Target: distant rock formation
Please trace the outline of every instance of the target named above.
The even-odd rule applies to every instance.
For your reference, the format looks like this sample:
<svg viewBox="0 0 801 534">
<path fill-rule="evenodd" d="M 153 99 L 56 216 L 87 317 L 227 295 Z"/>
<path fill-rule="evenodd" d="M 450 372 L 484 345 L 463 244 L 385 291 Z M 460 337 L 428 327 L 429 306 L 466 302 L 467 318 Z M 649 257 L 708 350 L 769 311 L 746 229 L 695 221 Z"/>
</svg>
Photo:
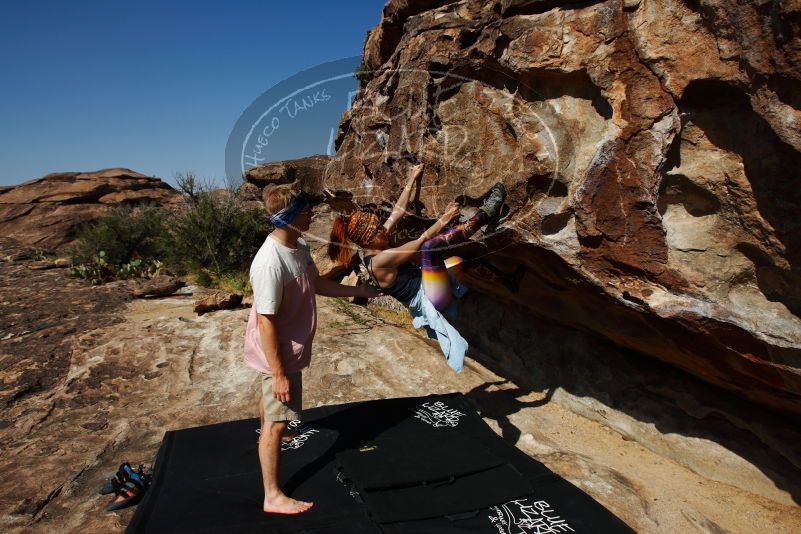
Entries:
<svg viewBox="0 0 801 534">
<path fill-rule="evenodd" d="M 349 198 L 354 205 L 385 205 L 396 198 L 413 155 L 427 163 L 417 208 L 421 217 L 435 217 L 456 196 L 475 206 L 495 180 L 505 182 L 511 212 L 502 232 L 489 236 L 476 251 L 489 266 L 468 272 L 468 284 L 506 306 L 503 321 L 526 322 L 524 311 L 602 336 L 617 344 L 657 358 L 764 405 L 801 415 L 801 57 L 801 10 L 796 3 L 745 3 L 732 0 L 655 1 L 615 0 L 575 3 L 556 0 L 388 1 L 380 23 L 367 36 L 363 53 L 362 89 L 340 122 L 335 158 L 328 164 L 323 188 Z M 482 333 L 467 332 L 491 347 L 504 325 L 486 318 Z M 492 273 L 509 273 L 526 269 L 518 287 L 504 287 Z M 514 342 L 520 348 L 536 339 L 521 339 Z M 525 363 L 525 349 L 515 357 Z"/>
<path fill-rule="evenodd" d="M 15 239 L 24 245 L 51 250 L 56 250 L 74 240 L 76 230 L 82 225 L 95 220 L 111 206 L 134 206 L 146 204 L 170 205 L 180 200 L 180 194 L 161 179 L 149 177 L 126 168 L 112 168 L 93 172 L 74 172 L 54 173 L 14 186 L 0 189 L 0 234 Z"/>
</svg>

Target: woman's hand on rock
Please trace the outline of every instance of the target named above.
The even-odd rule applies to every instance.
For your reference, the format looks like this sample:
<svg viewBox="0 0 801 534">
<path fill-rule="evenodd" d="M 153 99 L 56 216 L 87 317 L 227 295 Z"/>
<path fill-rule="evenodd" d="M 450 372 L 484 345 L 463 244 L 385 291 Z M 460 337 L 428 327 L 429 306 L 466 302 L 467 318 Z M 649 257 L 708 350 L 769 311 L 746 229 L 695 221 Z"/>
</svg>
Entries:
<svg viewBox="0 0 801 534">
<path fill-rule="evenodd" d="M 420 163 L 413 166 L 410 173 L 410 176 L 407 182 L 407 187 L 412 186 L 416 180 L 417 180 L 422 176 L 424 168 L 424 163 Z"/>
<path fill-rule="evenodd" d="M 441 217 L 440 220 L 444 225 L 448 224 L 453 218 L 459 215 L 460 211 L 460 205 L 456 202 L 452 202 L 447 206 L 446 210 Z"/>
</svg>

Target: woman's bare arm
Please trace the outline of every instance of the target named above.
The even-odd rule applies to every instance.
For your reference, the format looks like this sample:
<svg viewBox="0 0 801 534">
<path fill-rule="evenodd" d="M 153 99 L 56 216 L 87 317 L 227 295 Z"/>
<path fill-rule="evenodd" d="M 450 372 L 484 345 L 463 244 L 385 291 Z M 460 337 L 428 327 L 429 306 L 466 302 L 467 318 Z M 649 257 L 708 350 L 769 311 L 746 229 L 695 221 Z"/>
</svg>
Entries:
<svg viewBox="0 0 801 534">
<path fill-rule="evenodd" d="M 385 250 L 375 255 L 371 261 L 371 265 L 373 269 L 379 269 L 394 268 L 413 258 L 420 249 L 424 242 L 441 232 L 445 227 L 459 212 L 459 203 L 453 202 L 448 207 L 443 215 L 432 225 L 416 239 L 401 246 Z"/>
<path fill-rule="evenodd" d="M 414 185 L 417 179 L 422 175 L 424 164 L 420 163 L 412 167 L 409 178 L 390 215 L 383 225 L 388 234 L 398 221 L 405 215 Z"/>
</svg>

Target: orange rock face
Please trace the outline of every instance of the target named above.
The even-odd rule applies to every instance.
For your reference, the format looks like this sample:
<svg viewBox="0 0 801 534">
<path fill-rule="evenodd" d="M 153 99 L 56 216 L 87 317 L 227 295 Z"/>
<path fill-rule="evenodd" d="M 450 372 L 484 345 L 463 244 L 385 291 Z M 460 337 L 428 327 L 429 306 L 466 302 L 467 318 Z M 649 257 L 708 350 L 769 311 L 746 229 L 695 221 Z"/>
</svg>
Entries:
<svg viewBox="0 0 801 534">
<path fill-rule="evenodd" d="M 506 184 L 511 211 L 501 228 L 473 247 L 484 265 L 467 271 L 470 285 L 519 311 L 520 322 L 530 313 L 605 337 L 617 344 L 660 359 L 769 407 L 801 414 L 801 233 L 798 228 L 801 192 L 801 7 L 791 2 L 760 5 L 723 0 L 566 2 L 509 0 L 487 2 L 469 1 L 388 2 L 379 25 L 366 36 L 362 67 L 369 72 L 352 107 L 342 117 L 336 142 L 337 154 L 327 166 L 323 187 L 357 205 L 388 205 L 398 194 L 413 155 L 427 164 L 415 207 L 420 218 L 436 217 L 454 197 L 476 206 L 495 180 Z M 508 289 L 487 273 L 510 273 L 526 269 L 519 286 Z"/>
<path fill-rule="evenodd" d="M 95 220 L 111 206 L 120 205 L 134 206 L 143 204 L 170 205 L 179 200 L 180 194 L 160 180 L 124 168 L 114 168 L 94 172 L 82 173 L 75 172 L 55 173 L 11 187 L 0 190 L 0 235 L 13 238 L 26 245 L 53 250 L 73 241 L 75 232 L 80 225 Z"/>
</svg>

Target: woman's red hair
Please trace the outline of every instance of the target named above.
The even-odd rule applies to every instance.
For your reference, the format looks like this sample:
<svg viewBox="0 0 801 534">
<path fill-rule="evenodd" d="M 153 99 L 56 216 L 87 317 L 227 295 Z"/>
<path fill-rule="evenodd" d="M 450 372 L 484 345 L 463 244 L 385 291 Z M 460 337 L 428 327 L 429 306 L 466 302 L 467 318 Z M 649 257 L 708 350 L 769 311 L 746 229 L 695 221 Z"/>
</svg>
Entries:
<svg viewBox="0 0 801 534">
<path fill-rule="evenodd" d="M 344 265 L 349 264 L 352 256 L 348 243 L 347 232 L 348 216 L 343 214 L 335 217 L 332 227 L 328 248 L 328 255 L 330 259 Z"/>
</svg>

